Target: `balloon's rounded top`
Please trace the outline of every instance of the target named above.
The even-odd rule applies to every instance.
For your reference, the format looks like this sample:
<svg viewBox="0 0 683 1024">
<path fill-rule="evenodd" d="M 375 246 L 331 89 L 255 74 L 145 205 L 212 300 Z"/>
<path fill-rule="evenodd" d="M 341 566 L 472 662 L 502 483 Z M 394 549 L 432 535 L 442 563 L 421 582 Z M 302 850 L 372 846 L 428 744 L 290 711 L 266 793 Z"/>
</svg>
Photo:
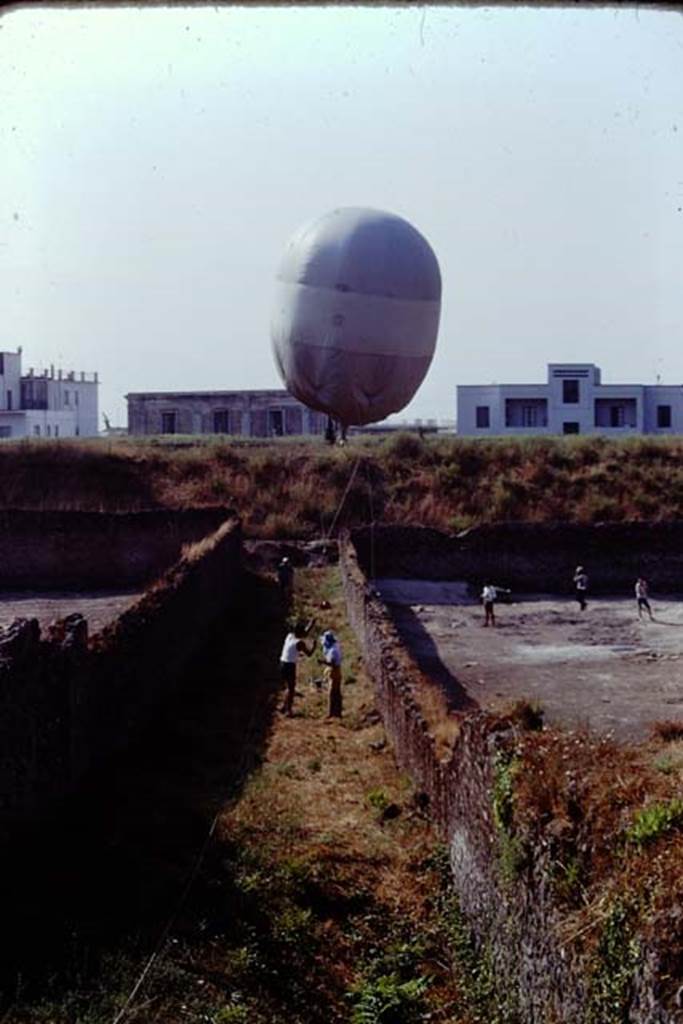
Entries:
<svg viewBox="0 0 683 1024">
<path fill-rule="evenodd" d="M 414 301 L 439 301 L 441 296 L 441 278 L 437 259 L 427 240 L 409 223 L 398 215 L 368 208 L 348 207 L 337 209 L 301 227 L 290 240 L 283 257 L 278 276 L 283 283 L 333 289 L 337 291 Z"/>
</svg>

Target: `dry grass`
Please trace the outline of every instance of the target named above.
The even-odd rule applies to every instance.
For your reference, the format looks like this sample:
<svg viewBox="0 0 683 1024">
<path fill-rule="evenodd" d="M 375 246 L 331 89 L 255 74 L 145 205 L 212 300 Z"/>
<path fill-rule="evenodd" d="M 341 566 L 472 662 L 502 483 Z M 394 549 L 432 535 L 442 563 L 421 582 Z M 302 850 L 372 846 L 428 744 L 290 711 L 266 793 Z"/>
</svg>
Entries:
<svg viewBox="0 0 683 1024">
<path fill-rule="evenodd" d="M 3 508 L 70 508 L 114 510 L 153 507 L 184 507 L 221 504 L 233 506 L 241 513 L 248 533 L 266 538 L 317 537 L 329 531 L 357 460 L 358 466 L 338 521 L 338 527 L 364 524 L 373 520 L 400 523 L 411 521 L 454 531 L 478 523 L 505 521 L 670 521 L 683 518 L 683 444 L 679 438 L 612 441 L 597 437 L 480 440 L 399 435 L 384 440 L 355 438 L 344 448 L 330 448 L 319 440 L 288 439 L 255 443 L 220 438 L 169 443 L 129 440 L 77 442 L 24 441 L 0 445 Z"/>
<path fill-rule="evenodd" d="M 654 736 L 666 742 L 671 742 L 683 739 L 683 720 L 667 720 L 665 721 L 658 721 L 654 723 L 652 729 Z"/>
</svg>

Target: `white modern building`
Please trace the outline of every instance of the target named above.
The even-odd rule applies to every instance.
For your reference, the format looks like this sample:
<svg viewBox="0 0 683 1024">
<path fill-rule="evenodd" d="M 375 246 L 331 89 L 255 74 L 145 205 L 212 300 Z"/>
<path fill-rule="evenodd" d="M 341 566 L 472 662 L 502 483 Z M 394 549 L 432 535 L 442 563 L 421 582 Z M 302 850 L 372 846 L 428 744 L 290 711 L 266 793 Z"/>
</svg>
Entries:
<svg viewBox="0 0 683 1024">
<path fill-rule="evenodd" d="M 457 433 L 464 436 L 590 434 L 617 436 L 644 434 L 683 434 L 683 385 L 665 385 L 601 384 L 601 370 L 593 364 L 580 363 L 554 363 L 548 365 L 548 381 L 542 384 L 467 385 L 457 387 Z"/>
<path fill-rule="evenodd" d="M 20 347 L 16 352 L 0 351 L 0 438 L 44 437 L 53 438 L 97 436 L 98 432 L 98 375 L 57 370 L 53 367 L 37 372 L 31 367 L 26 374 L 22 374 L 22 351 Z"/>
</svg>

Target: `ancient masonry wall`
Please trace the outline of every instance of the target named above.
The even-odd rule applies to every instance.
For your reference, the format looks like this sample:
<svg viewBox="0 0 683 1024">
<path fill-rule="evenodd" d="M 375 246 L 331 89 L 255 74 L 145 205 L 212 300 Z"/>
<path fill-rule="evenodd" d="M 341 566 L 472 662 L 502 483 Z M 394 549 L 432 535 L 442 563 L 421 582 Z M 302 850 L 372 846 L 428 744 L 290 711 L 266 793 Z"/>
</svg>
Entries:
<svg viewBox="0 0 683 1024">
<path fill-rule="evenodd" d="M 182 510 L 165 509 L 122 513 L 71 511 L 0 510 L 0 587 L 4 590 L 31 589 L 125 589 L 149 582 L 180 557 L 183 545 L 197 541 L 219 527 L 231 514 L 225 507 Z"/>
<path fill-rule="evenodd" d="M 43 637 L 37 620 L 19 619 L 0 633 L 0 843 L 50 815 L 84 778 L 131 742 L 152 721 L 156 709 L 171 696 L 217 622 L 238 600 L 242 571 L 241 528 L 234 517 L 190 549 L 155 582 L 137 602 L 101 632 L 89 637 L 87 620 L 75 614 L 50 626 Z"/>
<path fill-rule="evenodd" d="M 379 708 L 399 765 L 409 772 L 428 799 L 431 815 L 446 837 L 460 906 L 481 952 L 486 956 L 506 1018 L 530 1024 L 589 1021 L 588 971 L 580 953 L 560 938 L 561 909 L 553 898 L 548 846 L 538 845 L 523 873 L 510 885 L 501 873 L 499 839 L 492 812 L 496 765 L 504 751 L 513 751 L 517 734 L 513 726 L 482 711 L 465 716 L 448 761 L 439 761 L 433 737 L 419 710 L 415 689 L 422 675 L 404 648 L 387 611 L 367 578 L 352 538 L 344 540 L 339 556 L 349 617 L 361 644 L 366 666 L 375 686 Z M 628 1019 L 631 1024 L 672 1024 L 677 1019 L 659 1004 L 658 973 L 663 954 L 653 936 L 643 940 L 642 966 L 632 984 Z M 370 552 L 368 533 L 361 531 L 366 556 Z"/>
<path fill-rule="evenodd" d="M 519 591 L 566 593 L 572 591 L 572 577 L 576 566 L 582 564 L 588 572 L 592 592 L 633 594 L 634 581 L 640 574 L 649 580 L 651 592 L 680 593 L 683 589 L 683 522 L 655 524 L 626 522 L 594 525 L 510 523 L 477 527 L 455 535 L 424 527 L 381 526 L 367 527 L 354 531 L 354 542 L 365 570 L 373 577 L 409 577 L 437 580 L 460 579 L 479 586 L 488 579 Z"/>
</svg>

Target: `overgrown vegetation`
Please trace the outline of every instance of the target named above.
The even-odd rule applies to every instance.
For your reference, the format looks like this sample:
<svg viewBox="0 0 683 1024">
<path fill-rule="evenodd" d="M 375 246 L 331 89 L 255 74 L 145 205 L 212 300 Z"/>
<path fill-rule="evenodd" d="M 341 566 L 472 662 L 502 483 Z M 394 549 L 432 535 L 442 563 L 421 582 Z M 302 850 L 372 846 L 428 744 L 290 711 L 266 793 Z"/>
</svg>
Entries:
<svg viewBox="0 0 683 1024">
<path fill-rule="evenodd" d="M 501 876 L 506 883 L 514 882 L 524 865 L 527 857 L 523 839 L 514 832 L 514 789 L 515 777 L 521 767 L 519 759 L 510 751 L 501 749 L 496 756 L 494 764 L 494 776 L 492 794 L 492 805 L 493 819 L 498 835 Z"/>
<path fill-rule="evenodd" d="M 329 448 L 319 439 L 281 439 L 263 443 L 223 438 L 166 441 L 140 440 L 74 442 L 25 440 L 0 446 L 1 507 L 121 509 L 226 504 L 240 511 L 250 535 L 265 537 L 319 537 L 329 531 L 348 488 L 336 526 L 357 525 L 372 521 L 415 522 L 457 532 L 474 524 L 512 520 L 592 523 L 601 520 L 671 521 L 683 517 L 683 443 L 678 439 L 635 438 L 619 441 L 596 437 L 575 438 L 465 439 L 400 434 L 384 439 L 356 437 L 344 448 Z"/>
</svg>

